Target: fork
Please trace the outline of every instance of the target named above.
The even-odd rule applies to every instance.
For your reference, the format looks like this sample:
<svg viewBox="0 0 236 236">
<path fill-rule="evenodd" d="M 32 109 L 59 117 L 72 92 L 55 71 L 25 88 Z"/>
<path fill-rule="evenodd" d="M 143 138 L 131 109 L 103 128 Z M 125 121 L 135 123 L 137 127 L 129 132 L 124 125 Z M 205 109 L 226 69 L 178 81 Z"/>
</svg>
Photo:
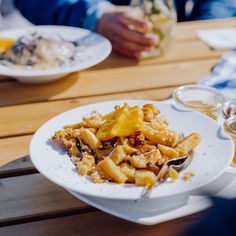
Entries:
<svg viewBox="0 0 236 236">
<path fill-rule="evenodd" d="M 191 156 L 192 155 L 187 155 L 180 157 L 176 158 L 166 161 L 159 172 L 157 176 L 157 183 L 154 185 L 156 186 L 162 182 L 166 181 L 165 180 L 164 178 L 166 174 L 170 167 L 171 168 L 172 168 L 179 172 L 180 171 L 184 170 L 190 163 L 192 159 Z M 148 198 L 150 195 L 152 189 L 145 187 L 143 193 L 142 191 L 141 197 Z"/>
</svg>

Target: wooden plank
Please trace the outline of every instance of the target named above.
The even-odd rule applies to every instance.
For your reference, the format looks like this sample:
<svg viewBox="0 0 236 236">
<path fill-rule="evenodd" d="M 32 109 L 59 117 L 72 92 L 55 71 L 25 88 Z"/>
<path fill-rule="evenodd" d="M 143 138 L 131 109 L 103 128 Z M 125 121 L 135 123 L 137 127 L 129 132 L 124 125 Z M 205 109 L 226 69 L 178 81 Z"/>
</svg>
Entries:
<svg viewBox="0 0 236 236">
<path fill-rule="evenodd" d="M 0 84 L 0 105 L 6 105 L 26 103 L 61 99 L 81 97 L 96 95 L 107 94 L 140 90 L 176 86 L 188 83 L 194 83 L 206 76 L 218 60 L 216 59 L 207 59 L 209 60 L 193 61 L 171 64 L 151 65 L 136 67 L 129 67 L 114 69 L 108 69 L 96 71 L 86 71 L 79 73 L 75 73 L 63 80 L 51 84 L 31 85 L 20 84 L 15 82 L 5 82 Z"/>
<path fill-rule="evenodd" d="M 74 197 L 62 188 L 56 185 L 49 181 L 44 177 L 40 174 L 33 174 L 31 175 L 26 175 L 18 177 L 7 178 L 1 179 L 0 186 L 1 190 L 0 201 L 0 225 L 7 225 L 19 222 L 26 222 L 32 218 L 36 219 L 44 217 L 50 217 L 50 215 L 53 217 L 59 214 L 65 214 L 73 212 L 79 213 L 82 212 L 91 211 L 91 207 L 90 207 L 76 198 Z"/>
<path fill-rule="evenodd" d="M 143 99 L 158 100 L 162 100 L 170 96 L 172 92 L 176 87 L 170 87 L 168 88 L 147 90 L 127 93 L 122 93 L 110 95 L 97 96 L 85 98 L 69 100 L 46 102 L 22 105 L 2 107 L 0 109 L 0 137 L 27 134 L 31 134 L 37 130 L 41 125 L 49 119 L 67 110 L 78 107 L 83 105 L 100 101 L 112 100 L 119 99 Z"/>
<path fill-rule="evenodd" d="M 0 174 L 3 171 L 7 171 L 16 169 L 20 167 L 21 168 L 33 167 L 32 166 L 32 161 L 31 163 L 30 158 L 27 154 L 26 156 L 24 156 L 18 159 L 14 160 L 13 161 L 6 164 L 2 166 L 0 166 Z"/>
<path fill-rule="evenodd" d="M 90 69 L 93 70 L 108 68 L 112 68 L 128 66 L 142 65 L 163 64 L 167 63 L 180 62 L 192 60 L 198 60 L 214 58 L 218 58 L 227 51 L 225 50 L 211 50 L 208 46 L 198 39 L 196 41 L 192 41 L 174 42 L 172 46 L 170 47 L 169 51 L 165 56 L 142 60 L 139 62 L 134 60 L 125 58 L 114 53 L 113 53 L 103 62 Z"/>
<path fill-rule="evenodd" d="M 183 41 L 193 41 L 197 39 L 196 35 L 196 31 L 199 30 L 213 29 L 217 29 L 231 27 L 235 27 L 236 25 L 236 19 L 235 17 L 233 18 L 223 19 L 207 20 L 199 21 L 195 21 L 179 23 L 177 24 L 176 35 L 176 41 L 180 42 Z"/>
<path fill-rule="evenodd" d="M 1 152 L 0 159 L 0 166 L 3 166 L 8 163 L 14 160 L 18 159 L 27 155 L 28 153 L 28 149 L 30 141 L 32 137 L 33 136 L 28 135 L 26 136 L 17 137 L 1 139 L 0 142 L 0 148 Z M 24 162 L 24 160 L 19 161 L 22 162 Z M 14 164 L 12 168 L 16 168 L 14 166 Z M 10 168 L 7 169 L 10 170 Z M 17 168 L 17 163 L 16 166 Z"/>
<path fill-rule="evenodd" d="M 4 165 L 0 167 L 0 179 L 24 175 L 36 173 L 38 173 L 33 164 L 31 161 L 29 156 L 24 156 Z"/>
<path fill-rule="evenodd" d="M 140 225 L 123 220 L 99 211 L 100 212 L 96 212 L 73 216 L 47 220 L 23 224 L 0 228 L 0 234 L 8 236 L 19 235 L 33 235 L 35 236 L 48 235 L 52 236 L 57 235 L 62 235 L 79 236 L 77 235 L 92 236 L 97 235 L 102 236 L 106 236 L 110 235 L 114 236 L 118 236 L 122 235 L 126 236 L 136 236 L 140 235 L 151 236 L 155 235 L 162 236 L 174 236 L 185 235 L 186 231 L 194 224 L 198 222 L 202 215 L 203 214 L 196 214 L 186 217 L 152 226 L 146 226 Z"/>
</svg>

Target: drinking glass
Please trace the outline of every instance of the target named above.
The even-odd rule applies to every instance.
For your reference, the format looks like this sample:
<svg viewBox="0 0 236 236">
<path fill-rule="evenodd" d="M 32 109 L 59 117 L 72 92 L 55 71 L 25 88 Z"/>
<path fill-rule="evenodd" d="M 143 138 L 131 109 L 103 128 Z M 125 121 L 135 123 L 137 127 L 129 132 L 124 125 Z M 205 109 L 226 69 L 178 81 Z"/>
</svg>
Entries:
<svg viewBox="0 0 236 236">
<path fill-rule="evenodd" d="M 181 105 L 187 108 L 201 112 L 215 120 L 217 120 L 221 111 L 222 104 L 224 103 L 225 99 L 222 93 L 215 89 L 210 87 L 197 85 L 185 85 L 187 86 L 182 86 L 177 89 L 173 92 L 173 97 L 176 102 Z"/>
<path fill-rule="evenodd" d="M 174 32 L 176 21 L 176 14 L 174 5 L 173 0 L 131 0 L 131 6 L 141 9 L 141 17 L 148 19 L 152 23 L 153 27 L 151 32 L 157 35 L 159 39 L 159 42 L 156 47 L 154 51 L 145 51 L 141 54 L 141 58 L 147 58 L 151 57 L 160 56 L 166 53 L 170 49 L 174 36 Z"/>
</svg>

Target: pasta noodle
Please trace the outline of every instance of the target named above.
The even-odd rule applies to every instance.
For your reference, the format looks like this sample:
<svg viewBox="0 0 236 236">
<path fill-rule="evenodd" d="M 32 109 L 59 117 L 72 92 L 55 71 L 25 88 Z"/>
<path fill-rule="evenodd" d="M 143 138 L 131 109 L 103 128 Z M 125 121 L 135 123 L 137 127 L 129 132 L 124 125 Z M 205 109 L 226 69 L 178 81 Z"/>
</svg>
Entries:
<svg viewBox="0 0 236 236">
<path fill-rule="evenodd" d="M 177 132 L 168 127 L 169 123 L 166 119 L 160 116 L 161 112 L 152 104 L 146 104 L 142 107 L 134 106 L 130 106 L 126 103 L 123 107 L 115 106 L 114 111 L 103 116 L 94 111 L 89 117 L 84 117 L 80 123 L 65 126 L 62 130 L 56 131 L 52 138 L 53 141 L 64 146 L 80 175 L 85 176 L 91 176 L 91 180 L 95 183 L 102 183 L 108 181 L 119 183 L 132 183 L 150 188 L 154 186 L 157 181 L 157 176 L 164 163 L 170 159 L 180 157 L 189 153 L 194 150 L 201 140 L 200 136 L 196 133 L 192 133 L 188 136 L 184 138 Z M 170 170 L 166 173 L 174 180 L 178 180 L 178 173 L 174 170 Z"/>
</svg>

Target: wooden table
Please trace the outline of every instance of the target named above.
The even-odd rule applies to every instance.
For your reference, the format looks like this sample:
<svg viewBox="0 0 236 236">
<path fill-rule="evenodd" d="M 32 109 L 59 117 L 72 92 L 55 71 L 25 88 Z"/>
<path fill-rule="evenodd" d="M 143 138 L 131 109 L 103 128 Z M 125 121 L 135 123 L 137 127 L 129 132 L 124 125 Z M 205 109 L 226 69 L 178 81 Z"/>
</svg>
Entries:
<svg viewBox="0 0 236 236">
<path fill-rule="evenodd" d="M 54 83 L 34 86 L 21 84 L 12 79 L 0 78 L 0 167 L 0 227 L 0 235 L 128 235 L 156 235 L 160 236 L 179 235 L 202 217 L 202 213 L 195 214 L 190 216 L 153 226 L 141 226 L 109 215 L 89 206 L 75 198 L 60 187 L 52 183 L 39 174 L 33 166 L 28 156 L 28 146 L 33 133 L 45 122 L 52 117 L 69 109 L 93 102 L 114 99 L 147 99 L 160 100 L 168 98 L 176 87 L 186 84 L 195 83 L 209 73 L 211 69 L 217 62 L 224 51 L 215 51 L 211 50 L 197 38 L 195 33 L 197 29 L 219 28 L 236 26 L 236 18 L 214 21 L 183 23 L 177 25 L 176 41 L 169 54 L 164 57 L 147 60 L 138 63 L 113 54 L 102 63 L 88 70 L 72 74 L 66 78 Z"/>
</svg>

